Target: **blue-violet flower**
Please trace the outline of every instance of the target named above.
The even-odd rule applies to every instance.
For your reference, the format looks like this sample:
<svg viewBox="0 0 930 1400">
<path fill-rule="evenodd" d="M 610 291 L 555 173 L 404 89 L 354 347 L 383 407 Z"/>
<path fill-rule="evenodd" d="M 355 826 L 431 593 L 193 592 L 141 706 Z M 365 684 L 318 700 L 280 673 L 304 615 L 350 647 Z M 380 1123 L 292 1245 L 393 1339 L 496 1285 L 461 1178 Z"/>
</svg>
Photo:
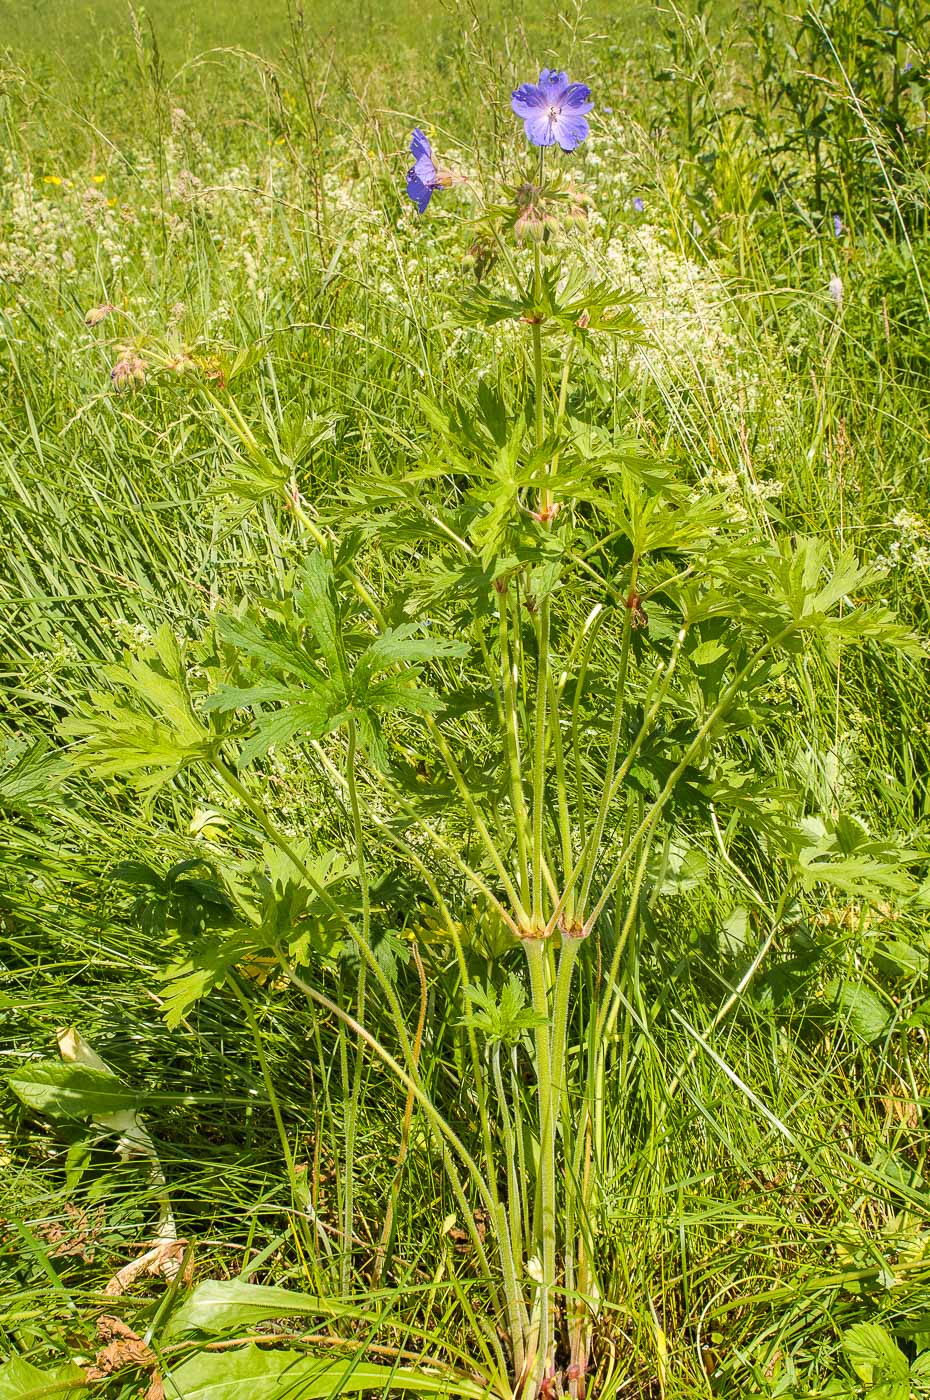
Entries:
<svg viewBox="0 0 930 1400">
<path fill-rule="evenodd" d="M 431 144 L 420 128 L 414 128 L 409 148 L 415 163 L 407 172 L 406 181 L 407 194 L 415 203 L 420 214 L 424 212 L 433 194 L 437 189 L 446 188 L 462 181 L 462 177 L 437 168 L 434 162 Z"/>
<path fill-rule="evenodd" d="M 589 125 L 585 117 L 594 105 L 590 98 L 590 89 L 584 84 L 570 83 L 566 73 L 543 68 L 538 84 L 524 84 L 512 93 L 512 111 L 524 121 L 525 133 L 532 144 L 541 147 L 549 147 L 558 144 L 566 153 L 573 150 L 589 135 Z"/>
</svg>

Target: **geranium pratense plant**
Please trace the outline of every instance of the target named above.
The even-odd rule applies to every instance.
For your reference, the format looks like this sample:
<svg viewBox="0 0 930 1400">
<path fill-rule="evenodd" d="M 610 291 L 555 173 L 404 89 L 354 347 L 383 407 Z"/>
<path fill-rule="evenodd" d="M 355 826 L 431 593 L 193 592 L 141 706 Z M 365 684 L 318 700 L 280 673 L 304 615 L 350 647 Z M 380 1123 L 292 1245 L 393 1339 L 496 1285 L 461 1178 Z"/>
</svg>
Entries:
<svg viewBox="0 0 930 1400">
<path fill-rule="evenodd" d="M 689 844 L 708 846 L 752 909 L 757 969 L 798 893 L 828 879 L 867 897 L 907 886 L 906 855 L 887 850 L 846 814 L 815 814 L 759 761 L 753 742 L 789 708 L 794 669 L 810 647 L 838 649 L 873 637 L 913 645 L 882 607 L 858 604 L 870 572 L 818 540 L 757 538 L 671 461 L 655 460 L 626 432 L 622 366 L 640 332 L 629 293 L 587 276 L 576 250 L 585 197 L 551 165 L 589 136 L 590 90 L 546 69 L 537 83 L 516 88 L 511 103 L 539 157 L 477 220 L 478 242 L 497 249 L 501 280 L 465 294 L 455 320 L 495 338 L 499 372 L 481 380 L 472 401 L 423 397 L 416 460 L 310 511 L 272 442 L 261 443 L 229 391 L 208 401 L 243 453 L 227 489 L 240 487 L 245 508 L 278 500 L 272 547 L 289 531 L 291 547 L 277 597 L 231 600 L 217 611 L 210 636 L 185 648 L 164 628 L 152 648 L 111 673 L 111 686 L 68 722 L 80 764 L 133 781 L 151 802 L 170 785 L 173 805 L 207 795 L 243 843 L 235 859 L 218 851 L 196 930 L 179 924 L 165 995 L 172 1023 L 250 958 L 274 957 L 293 986 L 343 1028 L 344 1157 L 339 1174 L 341 1241 L 333 1288 L 392 1278 L 398 1200 L 412 1114 L 428 1129 L 494 1319 L 464 1352 L 430 1334 L 430 1369 L 393 1365 L 383 1385 L 534 1398 L 609 1384 L 609 1363 L 598 1372 L 602 1191 L 616 1165 L 605 1086 L 616 1068 L 621 1020 L 657 1018 L 638 995 L 637 955 L 649 904 L 666 890 L 668 867 Z M 355 1125 L 364 1057 L 387 1067 L 405 1094 L 400 1146 L 371 1248 L 359 1245 L 354 1190 Z M 439 1113 L 421 1064 L 429 975 L 434 996 L 446 995 L 465 1091 L 455 1122 Z M 290 759 L 320 784 L 319 810 L 340 813 L 334 847 L 321 849 L 312 818 L 296 833 L 279 821 L 269 765 Z M 408 1008 L 390 882 L 416 891 L 414 1011 Z M 424 134 L 415 130 L 407 191 L 422 214 L 443 183 Z M 375 548 L 405 553 L 403 580 L 380 593 L 365 570 Z M 306 1249 L 322 1279 L 335 1253 L 302 1208 Z M 262 1060 L 296 1204 L 304 1203 L 290 1139 Z M 734 1006 L 733 995 L 713 1011 L 711 1030 Z M 572 994 L 579 965 L 586 996 Z"/>
</svg>

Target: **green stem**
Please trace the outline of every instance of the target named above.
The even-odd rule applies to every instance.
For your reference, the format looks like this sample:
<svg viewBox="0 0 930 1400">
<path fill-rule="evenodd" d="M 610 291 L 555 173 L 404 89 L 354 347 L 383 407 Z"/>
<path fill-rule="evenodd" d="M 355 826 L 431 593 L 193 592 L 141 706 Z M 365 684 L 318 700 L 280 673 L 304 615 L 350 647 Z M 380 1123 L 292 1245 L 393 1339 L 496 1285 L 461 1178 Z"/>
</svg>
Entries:
<svg viewBox="0 0 930 1400">
<path fill-rule="evenodd" d="M 554 1099 L 550 1033 L 550 1013 L 546 971 L 548 959 L 548 943 L 539 939 L 526 939 L 523 944 L 529 970 L 533 1008 L 540 1021 L 535 1028 L 536 1069 L 539 1122 L 540 1252 L 541 1279 L 538 1294 L 539 1335 L 537 1357 L 537 1389 L 550 1368 L 554 1349 L 553 1296 L 556 1278 L 556 1207 L 555 1128 L 556 1106 Z"/>
<path fill-rule="evenodd" d="M 500 1060 L 500 1044 L 496 1043 L 491 1052 L 492 1071 L 502 1125 L 507 1164 L 507 1208 L 513 1257 L 517 1260 L 523 1259 L 522 1213 L 520 1207 L 520 1191 L 517 1164 L 517 1152 L 512 1119 L 509 1111 Z"/>
<path fill-rule="evenodd" d="M 633 610 L 631 606 L 625 608 L 619 670 L 606 767 L 601 798 L 590 843 L 591 857 L 578 903 L 582 916 L 587 903 L 610 807 L 611 794 L 624 712 L 632 626 Z M 631 592 L 635 592 L 639 562 L 633 557 L 630 580 Z"/>
<path fill-rule="evenodd" d="M 541 931 L 545 925 L 543 901 L 544 829 L 546 766 L 546 749 L 549 679 L 550 606 L 547 595 L 540 603 L 539 609 L 535 731 L 533 777 L 533 821 L 532 876 L 533 884 L 532 917 L 534 930 Z"/>
<path fill-rule="evenodd" d="M 277 1094 L 275 1090 L 261 1035 L 250 1004 L 235 977 L 230 977 L 228 984 L 243 1010 L 257 1054 L 264 1084 L 275 1122 L 289 1179 L 293 1200 L 297 1201 L 296 1180 L 296 1169 Z"/>
<path fill-rule="evenodd" d="M 468 984 L 468 972 L 460 936 L 447 904 L 432 873 L 414 848 L 398 831 L 369 814 L 370 822 L 399 850 L 409 859 L 430 890 L 447 930 L 455 952 L 462 988 Z M 483 1146 L 489 1175 L 489 1187 L 494 1203 L 493 1217 L 496 1231 L 501 1232 L 501 1208 L 496 1184 L 497 1169 L 477 1040 L 473 1028 L 467 1026 L 467 1032 L 475 1091 L 478 1104 Z M 504 1278 L 504 1296 L 518 1369 L 523 1363 L 527 1322 L 518 1283 L 517 1266 L 507 1240 L 501 1235 L 501 1259 Z M 316 745 L 318 755 L 330 776 L 347 786 L 346 781 L 322 750 Z M 416 1046 L 414 1068 L 417 1069 Z M 488 1282 L 494 1285 L 489 1275 Z"/>
<path fill-rule="evenodd" d="M 559 822 L 562 850 L 562 873 L 563 879 L 573 864 L 573 852 L 567 782 L 561 731 L 558 718 L 558 702 L 557 689 L 551 673 L 549 679 L 549 699 L 559 818 Z M 565 907 L 565 922 L 570 928 L 574 921 L 574 897 L 573 892 Z"/>
<path fill-rule="evenodd" d="M 328 997 L 306 982 L 290 965 L 282 950 L 276 949 L 276 954 L 286 977 L 313 1002 L 321 1006 L 344 1023 L 358 1038 L 368 1044 L 403 1086 L 411 1092 L 422 1109 L 439 1143 L 450 1146 L 463 1164 L 476 1189 L 484 1207 L 493 1218 L 495 1214 L 494 1199 L 488 1184 L 473 1157 L 418 1083 L 394 1058 L 367 1029 Z M 446 1169 L 485 1278 L 494 1278 L 460 1179 L 450 1164 Z"/>
<path fill-rule="evenodd" d="M 580 950 L 582 940 L 576 937 L 565 937 L 562 942 L 553 997 L 552 1032 L 551 1042 L 553 1095 L 557 1113 L 567 1115 L 567 1103 L 564 1102 L 563 1078 L 566 1050 L 568 1014 L 574 965 Z"/>
<path fill-rule="evenodd" d="M 520 1181 L 526 1183 L 530 1181 L 527 1159 L 523 1117 L 522 1082 L 519 1072 L 518 1050 L 515 1046 L 511 1053 L 510 1073 L 511 1099 L 513 1107 L 514 1128 L 517 1150 L 517 1162 Z M 531 1237 L 530 1192 L 527 1186 L 520 1194 L 520 1205 L 522 1213 L 522 1238 L 528 1241 Z"/>
<path fill-rule="evenodd" d="M 214 771 L 228 789 L 242 802 L 260 828 L 291 862 L 329 913 L 335 916 L 348 933 L 384 995 L 390 1011 L 405 1063 L 416 1072 L 410 1040 L 396 993 L 370 947 L 361 936 L 355 926 L 329 894 L 290 843 L 270 820 L 259 802 L 254 799 L 238 778 L 221 759 L 214 757 L 212 765 Z"/>
<path fill-rule="evenodd" d="M 412 804 L 399 789 L 393 787 L 388 790 L 391 801 L 456 868 L 466 879 L 488 902 L 516 938 L 521 929 L 507 909 L 477 872 L 463 860 L 455 848 L 419 815 Z M 400 846 L 416 863 L 419 859 L 410 843 L 403 840 L 392 826 L 382 820 L 370 809 L 367 814 L 368 823 L 394 844 Z M 320 761 L 330 776 L 340 783 L 345 784 L 343 776 L 328 757 L 318 741 L 313 741 L 313 747 Z"/>
<path fill-rule="evenodd" d="M 656 687 L 654 695 L 651 686 L 646 698 L 648 706 L 642 724 L 614 778 L 605 800 L 608 807 L 614 799 L 633 763 L 669 688 L 688 630 L 683 626 L 680 630 L 667 664 L 658 671 L 653 683 Z M 584 842 L 577 862 L 566 881 L 561 898 L 556 905 L 548 925 L 549 932 L 554 929 L 589 858 L 596 863 L 597 855 L 591 833 Z"/>
<path fill-rule="evenodd" d="M 515 663 L 511 656 L 509 633 L 509 603 L 505 592 L 498 600 L 499 634 L 504 712 L 504 739 L 509 771 L 512 804 L 516 834 L 519 888 L 521 901 L 525 905 L 529 903 L 530 889 L 527 847 L 527 814 L 522 779 L 519 736 L 519 725 L 516 690 Z"/>
<path fill-rule="evenodd" d="M 598 603 L 586 619 L 584 631 L 585 636 L 584 647 L 577 672 L 572 708 L 571 725 L 572 752 L 575 775 L 575 816 L 582 852 L 586 847 L 587 811 L 582 754 L 580 724 L 582 699 L 594 644 L 607 616 L 607 610 Z M 568 871 L 567 866 L 564 874 L 567 879 Z"/>
<path fill-rule="evenodd" d="M 351 1088 L 345 1120 L 345 1150 L 343 1216 L 344 1248 L 341 1265 L 341 1281 L 344 1292 L 348 1291 L 352 1253 L 354 1206 L 354 1164 L 357 1126 L 364 1056 L 360 1044 L 357 1048 Z M 370 946 L 370 892 L 364 843 L 364 834 L 356 780 L 357 742 L 357 726 L 354 716 L 349 719 L 346 773 L 362 904 L 362 938 L 366 946 Z M 359 970 L 357 994 L 357 1019 L 362 1024 L 365 1012 L 366 969 L 363 963 Z"/>
<path fill-rule="evenodd" d="M 796 630 L 797 624 L 794 620 L 755 653 L 725 690 L 685 751 L 684 755 L 669 776 L 650 810 L 631 837 L 628 845 L 603 889 L 598 902 L 585 922 L 586 933 L 591 931 L 610 897 L 625 867 L 641 839 L 649 833 L 672 794 L 679 779 L 695 757 L 714 726 L 726 711 L 743 682 L 756 666 Z M 624 775 L 622 768 L 618 780 Z"/>
<path fill-rule="evenodd" d="M 438 725 L 431 715 L 427 714 L 425 718 L 426 726 L 434 739 L 465 806 L 497 871 L 498 875 L 511 902 L 520 927 L 525 926 L 527 919 L 526 911 L 491 837 L 485 822 Z"/>
</svg>

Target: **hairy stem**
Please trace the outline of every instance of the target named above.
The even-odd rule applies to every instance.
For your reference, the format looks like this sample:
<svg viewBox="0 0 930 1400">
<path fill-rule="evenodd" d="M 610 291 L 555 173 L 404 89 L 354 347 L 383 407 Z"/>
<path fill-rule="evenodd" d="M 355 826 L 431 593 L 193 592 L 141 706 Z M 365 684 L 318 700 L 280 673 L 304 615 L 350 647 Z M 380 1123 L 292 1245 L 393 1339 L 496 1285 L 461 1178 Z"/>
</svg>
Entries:
<svg viewBox="0 0 930 1400">
<path fill-rule="evenodd" d="M 352 1254 L 354 1199 L 354 1164 L 357 1126 L 364 1058 L 361 1045 L 357 1047 L 351 1088 L 345 1119 L 345 1147 L 343 1215 L 344 1249 L 341 1265 L 341 1279 L 343 1290 L 348 1291 Z M 357 742 L 357 729 L 355 718 L 349 719 L 346 775 L 362 905 L 362 940 L 370 947 L 370 892 L 365 849 L 364 832 L 356 782 Z M 363 963 L 359 969 L 356 1004 L 358 1022 L 363 1023 L 365 1014 L 366 969 Z M 414 1049 L 414 1066 L 418 1063 Z"/>
</svg>

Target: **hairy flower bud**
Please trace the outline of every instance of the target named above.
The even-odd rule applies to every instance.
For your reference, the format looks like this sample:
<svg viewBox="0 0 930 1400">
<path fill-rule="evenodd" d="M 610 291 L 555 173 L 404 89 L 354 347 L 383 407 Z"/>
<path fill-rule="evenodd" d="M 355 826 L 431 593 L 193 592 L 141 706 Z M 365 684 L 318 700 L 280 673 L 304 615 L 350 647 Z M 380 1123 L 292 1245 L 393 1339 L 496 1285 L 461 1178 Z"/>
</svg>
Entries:
<svg viewBox="0 0 930 1400">
<path fill-rule="evenodd" d="M 146 377 L 146 368 L 143 360 L 134 352 L 128 351 L 123 353 L 122 357 L 111 369 L 111 382 L 117 391 L 143 384 Z"/>
<path fill-rule="evenodd" d="M 107 316 L 116 310 L 115 306 L 109 303 L 107 303 L 90 309 L 85 317 L 85 324 L 89 327 L 94 327 L 104 320 Z"/>
</svg>

